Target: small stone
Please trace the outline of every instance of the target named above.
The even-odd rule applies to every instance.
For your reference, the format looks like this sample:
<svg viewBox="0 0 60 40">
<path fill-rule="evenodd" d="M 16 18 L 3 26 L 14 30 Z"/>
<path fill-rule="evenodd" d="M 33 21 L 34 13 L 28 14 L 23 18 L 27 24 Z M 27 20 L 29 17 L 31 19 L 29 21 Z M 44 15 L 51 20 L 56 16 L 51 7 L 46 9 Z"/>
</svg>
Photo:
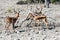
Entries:
<svg viewBox="0 0 60 40">
<path fill-rule="evenodd" d="M 21 39 L 16 39 L 19 40 Z"/>
<path fill-rule="evenodd" d="M 27 34 L 30 35 L 30 33 Z"/>
<path fill-rule="evenodd" d="M 32 40 L 33 40 L 33 38 L 29 39 Z"/>
<path fill-rule="evenodd" d="M 3 33 L 1 32 L 0 32 L 1 35 Z"/>
<path fill-rule="evenodd" d="M 39 34 L 39 32 L 36 32 L 36 34 Z"/>
</svg>

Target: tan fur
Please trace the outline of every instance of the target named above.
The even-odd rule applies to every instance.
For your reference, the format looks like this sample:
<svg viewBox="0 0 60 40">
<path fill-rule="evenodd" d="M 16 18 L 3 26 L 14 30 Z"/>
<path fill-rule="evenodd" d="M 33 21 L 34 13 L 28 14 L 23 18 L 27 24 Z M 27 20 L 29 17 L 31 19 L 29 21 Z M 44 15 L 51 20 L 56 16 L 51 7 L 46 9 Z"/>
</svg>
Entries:
<svg viewBox="0 0 60 40">
<path fill-rule="evenodd" d="M 13 30 L 13 27 L 19 16 L 19 13 L 14 14 L 17 15 L 15 17 L 11 17 L 7 16 L 5 20 L 6 24 L 5 27 L 6 31 L 7 29 L 10 30 L 10 29 Z M 11 27 L 11 25 L 12 25 L 12 26 Z"/>
<path fill-rule="evenodd" d="M 35 20 L 35 22 L 39 22 L 39 20 L 41 20 L 46 24 L 46 28 L 48 28 L 48 24 L 46 16 L 43 14 L 37 15 L 35 16 L 31 13 L 29 13 L 28 17 L 32 17 L 33 20 Z"/>
</svg>

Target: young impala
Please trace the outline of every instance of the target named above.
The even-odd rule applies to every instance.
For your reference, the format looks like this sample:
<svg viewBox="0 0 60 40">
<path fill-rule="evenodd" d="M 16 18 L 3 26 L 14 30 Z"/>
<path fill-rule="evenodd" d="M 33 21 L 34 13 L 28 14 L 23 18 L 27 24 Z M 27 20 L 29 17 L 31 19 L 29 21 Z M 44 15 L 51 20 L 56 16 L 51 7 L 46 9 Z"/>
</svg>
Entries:
<svg viewBox="0 0 60 40">
<path fill-rule="evenodd" d="M 11 17 L 7 16 L 5 20 L 6 23 L 5 28 L 8 29 L 12 28 L 12 31 L 14 26 L 14 25 L 17 20 L 19 16 L 19 12 L 18 14 L 15 10 L 15 17 Z M 12 23 L 12 27 L 10 27 L 11 25 Z"/>
<path fill-rule="evenodd" d="M 31 13 L 30 12 L 27 18 L 29 18 L 35 21 L 35 22 L 39 22 L 41 19 L 46 25 L 47 30 L 48 28 L 48 24 L 46 16 L 43 14 L 42 14 L 41 10 L 40 13 L 39 11 L 40 15 L 34 15 Z"/>
</svg>

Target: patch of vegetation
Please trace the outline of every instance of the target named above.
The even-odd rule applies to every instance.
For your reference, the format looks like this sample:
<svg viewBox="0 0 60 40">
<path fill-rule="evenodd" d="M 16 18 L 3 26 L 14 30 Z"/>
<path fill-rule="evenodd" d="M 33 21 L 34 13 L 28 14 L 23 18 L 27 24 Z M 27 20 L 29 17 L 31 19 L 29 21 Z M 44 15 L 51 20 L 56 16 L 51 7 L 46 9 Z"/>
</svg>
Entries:
<svg viewBox="0 0 60 40">
<path fill-rule="evenodd" d="M 35 3 L 44 3 L 44 0 L 24 0 L 26 1 L 20 0 L 22 1 L 19 1 L 15 4 L 27 4 L 30 3 L 28 4 Z"/>
<path fill-rule="evenodd" d="M 27 4 L 29 2 L 25 1 L 20 1 L 15 4 Z"/>
<path fill-rule="evenodd" d="M 5 12 L 6 13 L 12 13 L 12 8 L 10 7 L 8 7 Z"/>
<path fill-rule="evenodd" d="M 60 2 L 60 0 L 50 0 L 51 4 L 52 3 Z"/>
<path fill-rule="evenodd" d="M 27 0 L 21 1 L 23 0 L 20 1 L 16 3 L 19 4 L 24 4 L 31 3 L 29 4 L 34 3 L 45 3 L 45 0 Z M 60 0 L 47 0 L 51 3 L 54 3 L 59 2 L 60 4 Z"/>
<path fill-rule="evenodd" d="M 56 0 L 50 0 L 51 4 L 52 3 L 56 2 Z"/>
</svg>

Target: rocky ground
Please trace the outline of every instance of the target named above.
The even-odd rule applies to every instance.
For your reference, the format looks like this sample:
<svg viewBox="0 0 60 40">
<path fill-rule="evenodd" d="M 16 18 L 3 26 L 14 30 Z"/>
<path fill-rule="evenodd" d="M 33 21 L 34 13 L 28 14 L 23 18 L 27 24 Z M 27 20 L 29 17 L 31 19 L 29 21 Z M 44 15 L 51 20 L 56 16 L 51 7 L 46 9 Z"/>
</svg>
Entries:
<svg viewBox="0 0 60 40">
<path fill-rule="evenodd" d="M 52 4 L 50 5 L 50 8 L 45 8 L 43 7 L 43 5 L 40 4 L 35 4 L 34 6 L 33 4 L 29 4 L 29 5 L 18 5 L 16 4 L 17 1 L 16 0 L 13 0 L 13 1 L 9 0 L 8 1 L 6 0 L 5 1 L 3 0 L 2 1 L 0 0 L 0 40 L 60 40 L 60 5 L 54 5 L 54 4 Z M 47 20 L 48 20 L 49 26 L 50 29 L 46 29 L 44 30 L 43 28 L 45 28 L 45 26 L 44 25 L 41 25 L 42 28 L 41 29 L 39 29 L 40 27 L 35 27 L 35 30 L 32 27 L 27 27 L 27 24 L 29 24 L 30 23 L 30 20 L 24 22 L 22 25 L 22 28 L 19 27 L 19 28 L 17 28 L 15 30 L 16 31 L 15 33 L 10 33 L 10 32 L 5 33 L 3 29 L 4 29 L 5 26 L 5 18 L 6 16 L 11 16 L 11 17 L 14 17 L 16 15 L 14 14 L 13 9 L 15 9 L 18 12 L 18 10 L 20 11 L 20 16 L 17 21 L 19 21 L 18 23 L 16 22 L 15 26 L 20 26 L 21 22 L 26 19 L 27 16 L 29 14 L 29 12 L 34 12 L 36 10 L 36 7 L 40 8 L 41 11 L 41 6 L 44 8 L 42 9 L 43 14 L 45 14 L 47 16 Z M 31 6 L 32 6 L 32 9 L 31 9 Z M 55 26 L 55 28 L 53 28 Z M 9 11 L 9 10 L 11 10 Z M 50 27 L 52 27 L 50 28 Z M 32 25 L 32 24 L 31 24 Z M 52 28 L 52 29 L 51 28 Z M 7 34 L 8 33 L 8 34 Z"/>
</svg>

